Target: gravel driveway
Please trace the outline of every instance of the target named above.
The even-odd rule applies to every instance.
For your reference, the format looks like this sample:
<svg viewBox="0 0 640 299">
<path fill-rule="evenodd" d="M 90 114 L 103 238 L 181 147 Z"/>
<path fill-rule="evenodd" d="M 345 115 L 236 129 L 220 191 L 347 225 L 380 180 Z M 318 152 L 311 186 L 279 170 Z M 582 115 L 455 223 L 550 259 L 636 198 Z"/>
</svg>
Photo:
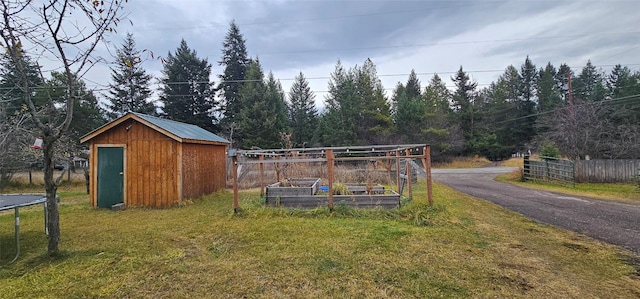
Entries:
<svg viewBox="0 0 640 299">
<path fill-rule="evenodd" d="M 533 190 L 495 181 L 494 178 L 499 174 L 510 172 L 518 168 L 504 167 L 489 167 L 487 168 L 459 169 L 433 169 L 432 174 L 434 180 L 464 193 L 487 200 L 540 222 L 550 224 L 583 234 L 605 242 L 623 247 L 640 256 L 640 205 L 628 204 L 575 196 L 571 196 L 545 191 Z"/>
</svg>

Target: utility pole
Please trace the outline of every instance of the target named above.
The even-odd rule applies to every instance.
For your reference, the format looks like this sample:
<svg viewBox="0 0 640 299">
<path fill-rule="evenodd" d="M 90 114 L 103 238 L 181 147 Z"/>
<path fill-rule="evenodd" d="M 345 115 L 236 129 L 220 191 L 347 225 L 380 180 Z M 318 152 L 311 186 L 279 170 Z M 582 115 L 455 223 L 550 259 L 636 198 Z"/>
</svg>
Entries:
<svg viewBox="0 0 640 299">
<path fill-rule="evenodd" d="M 567 74 L 568 80 L 568 93 L 569 99 L 570 117 L 573 125 L 574 112 L 574 109 L 572 93 L 571 76 L 571 72 L 570 70 Z"/>
</svg>

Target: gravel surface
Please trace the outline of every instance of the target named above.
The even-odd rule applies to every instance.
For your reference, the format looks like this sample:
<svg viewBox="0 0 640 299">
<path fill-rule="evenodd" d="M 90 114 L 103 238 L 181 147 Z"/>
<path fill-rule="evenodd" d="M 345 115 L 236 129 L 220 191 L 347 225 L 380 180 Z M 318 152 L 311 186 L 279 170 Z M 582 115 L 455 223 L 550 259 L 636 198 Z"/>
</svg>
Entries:
<svg viewBox="0 0 640 299">
<path fill-rule="evenodd" d="M 583 234 L 608 243 L 620 246 L 640 255 L 640 205 L 622 203 L 575 196 L 570 196 L 552 192 L 529 189 L 495 181 L 495 176 L 502 173 L 508 173 L 518 168 L 506 167 L 489 167 L 469 169 L 436 169 L 432 171 L 433 179 L 461 192 L 487 200 L 540 222 L 550 224 Z"/>
</svg>

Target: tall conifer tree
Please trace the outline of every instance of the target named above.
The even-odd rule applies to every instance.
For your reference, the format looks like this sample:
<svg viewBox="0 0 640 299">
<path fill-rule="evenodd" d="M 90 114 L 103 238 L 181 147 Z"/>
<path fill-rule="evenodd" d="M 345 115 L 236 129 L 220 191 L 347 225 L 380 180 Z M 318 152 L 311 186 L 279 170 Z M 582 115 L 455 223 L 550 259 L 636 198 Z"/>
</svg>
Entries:
<svg viewBox="0 0 640 299">
<path fill-rule="evenodd" d="M 278 81 L 270 73 L 266 83 L 262 68 L 258 60 L 251 60 L 246 75 L 247 80 L 240 89 L 239 96 L 241 106 L 238 121 L 238 133 L 235 138 L 239 147 L 247 149 L 256 147 L 265 149 L 272 148 L 282 148 L 282 142 L 280 134 L 287 131 L 286 110 L 286 105 L 284 101 L 284 93 Z"/>
<path fill-rule="evenodd" d="M 463 132 L 467 141 L 472 140 L 475 136 L 475 123 L 477 120 L 477 112 L 475 108 L 475 100 L 477 83 L 471 81 L 469 75 L 465 72 L 461 66 L 454 76 L 451 78 L 456 87 L 453 96 L 453 106 L 455 118 Z"/>
<path fill-rule="evenodd" d="M 229 29 L 223 43 L 222 57 L 218 64 L 224 68 L 223 74 L 219 75 L 221 81 L 217 88 L 223 101 L 222 111 L 223 111 L 222 125 L 227 128 L 233 124 L 238 122 L 238 117 L 241 107 L 239 96 L 240 91 L 245 79 L 246 74 L 250 59 L 248 57 L 244 38 L 235 22 L 231 21 Z"/>
<path fill-rule="evenodd" d="M 108 85 L 110 89 L 107 97 L 109 100 L 108 109 L 110 110 L 109 114 L 111 118 L 116 118 L 130 111 L 153 115 L 156 115 L 156 108 L 154 104 L 148 101 L 152 93 L 150 87 L 152 76 L 146 73 L 145 69 L 141 67 L 142 61 L 140 54 L 141 52 L 135 48 L 135 41 L 133 35 L 128 33 L 122 47 L 117 50 L 117 60 L 115 61 L 116 67 L 112 69 L 111 77 L 112 83 Z"/>
<path fill-rule="evenodd" d="M 289 123 L 291 130 L 291 139 L 295 147 L 303 147 L 311 145 L 315 129 L 316 131 L 318 120 L 318 112 L 315 106 L 315 96 L 302 72 L 300 72 L 295 78 L 289 93 L 289 100 L 288 109 Z"/>
<path fill-rule="evenodd" d="M 164 105 L 163 110 L 164 116 L 170 119 L 196 125 L 212 132 L 218 130 L 214 124 L 215 119 L 212 115 L 214 106 L 213 91 L 212 84 L 209 80 L 211 70 L 211 66 L 206 59 L 199 59 L 195 50 L 191 50 L 187 45 L 186 41 L 183 39 L 175 52 L 168 54 L 164 65 L 160 100 Z"/>
</svg>

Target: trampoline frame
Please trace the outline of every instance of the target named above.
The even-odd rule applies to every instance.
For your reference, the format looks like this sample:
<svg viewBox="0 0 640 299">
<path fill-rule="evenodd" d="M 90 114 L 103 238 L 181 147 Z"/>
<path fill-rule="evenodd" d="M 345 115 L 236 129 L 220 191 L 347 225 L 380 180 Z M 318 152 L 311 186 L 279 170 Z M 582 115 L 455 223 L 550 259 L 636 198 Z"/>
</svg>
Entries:
<svg viewBox="0 0 640 299">
<path fill-rule="evenodd" d="M 20 229 L 19 208 L 34 205 L 43 204 L 44 208 L 44 222 L 45 234 L 49 235 L 48 234 L 47 223 L 47 199 L 45 194 L 0 194 L 0 212 L 13 209 L 14 211 L 14 236 L 15 240 L 16 252 L 15 256 L 8 264 L 15 262 L 18 258 L 20 253 L 20 237 L 19 239 Z M 5 201 L 12 197 L 29 197 L 22 200 L 14 200 L 14 203 L 10 204 L 5 204 Z M 1 253 L 1 246 L 0 251 Z"/>
</svg>

